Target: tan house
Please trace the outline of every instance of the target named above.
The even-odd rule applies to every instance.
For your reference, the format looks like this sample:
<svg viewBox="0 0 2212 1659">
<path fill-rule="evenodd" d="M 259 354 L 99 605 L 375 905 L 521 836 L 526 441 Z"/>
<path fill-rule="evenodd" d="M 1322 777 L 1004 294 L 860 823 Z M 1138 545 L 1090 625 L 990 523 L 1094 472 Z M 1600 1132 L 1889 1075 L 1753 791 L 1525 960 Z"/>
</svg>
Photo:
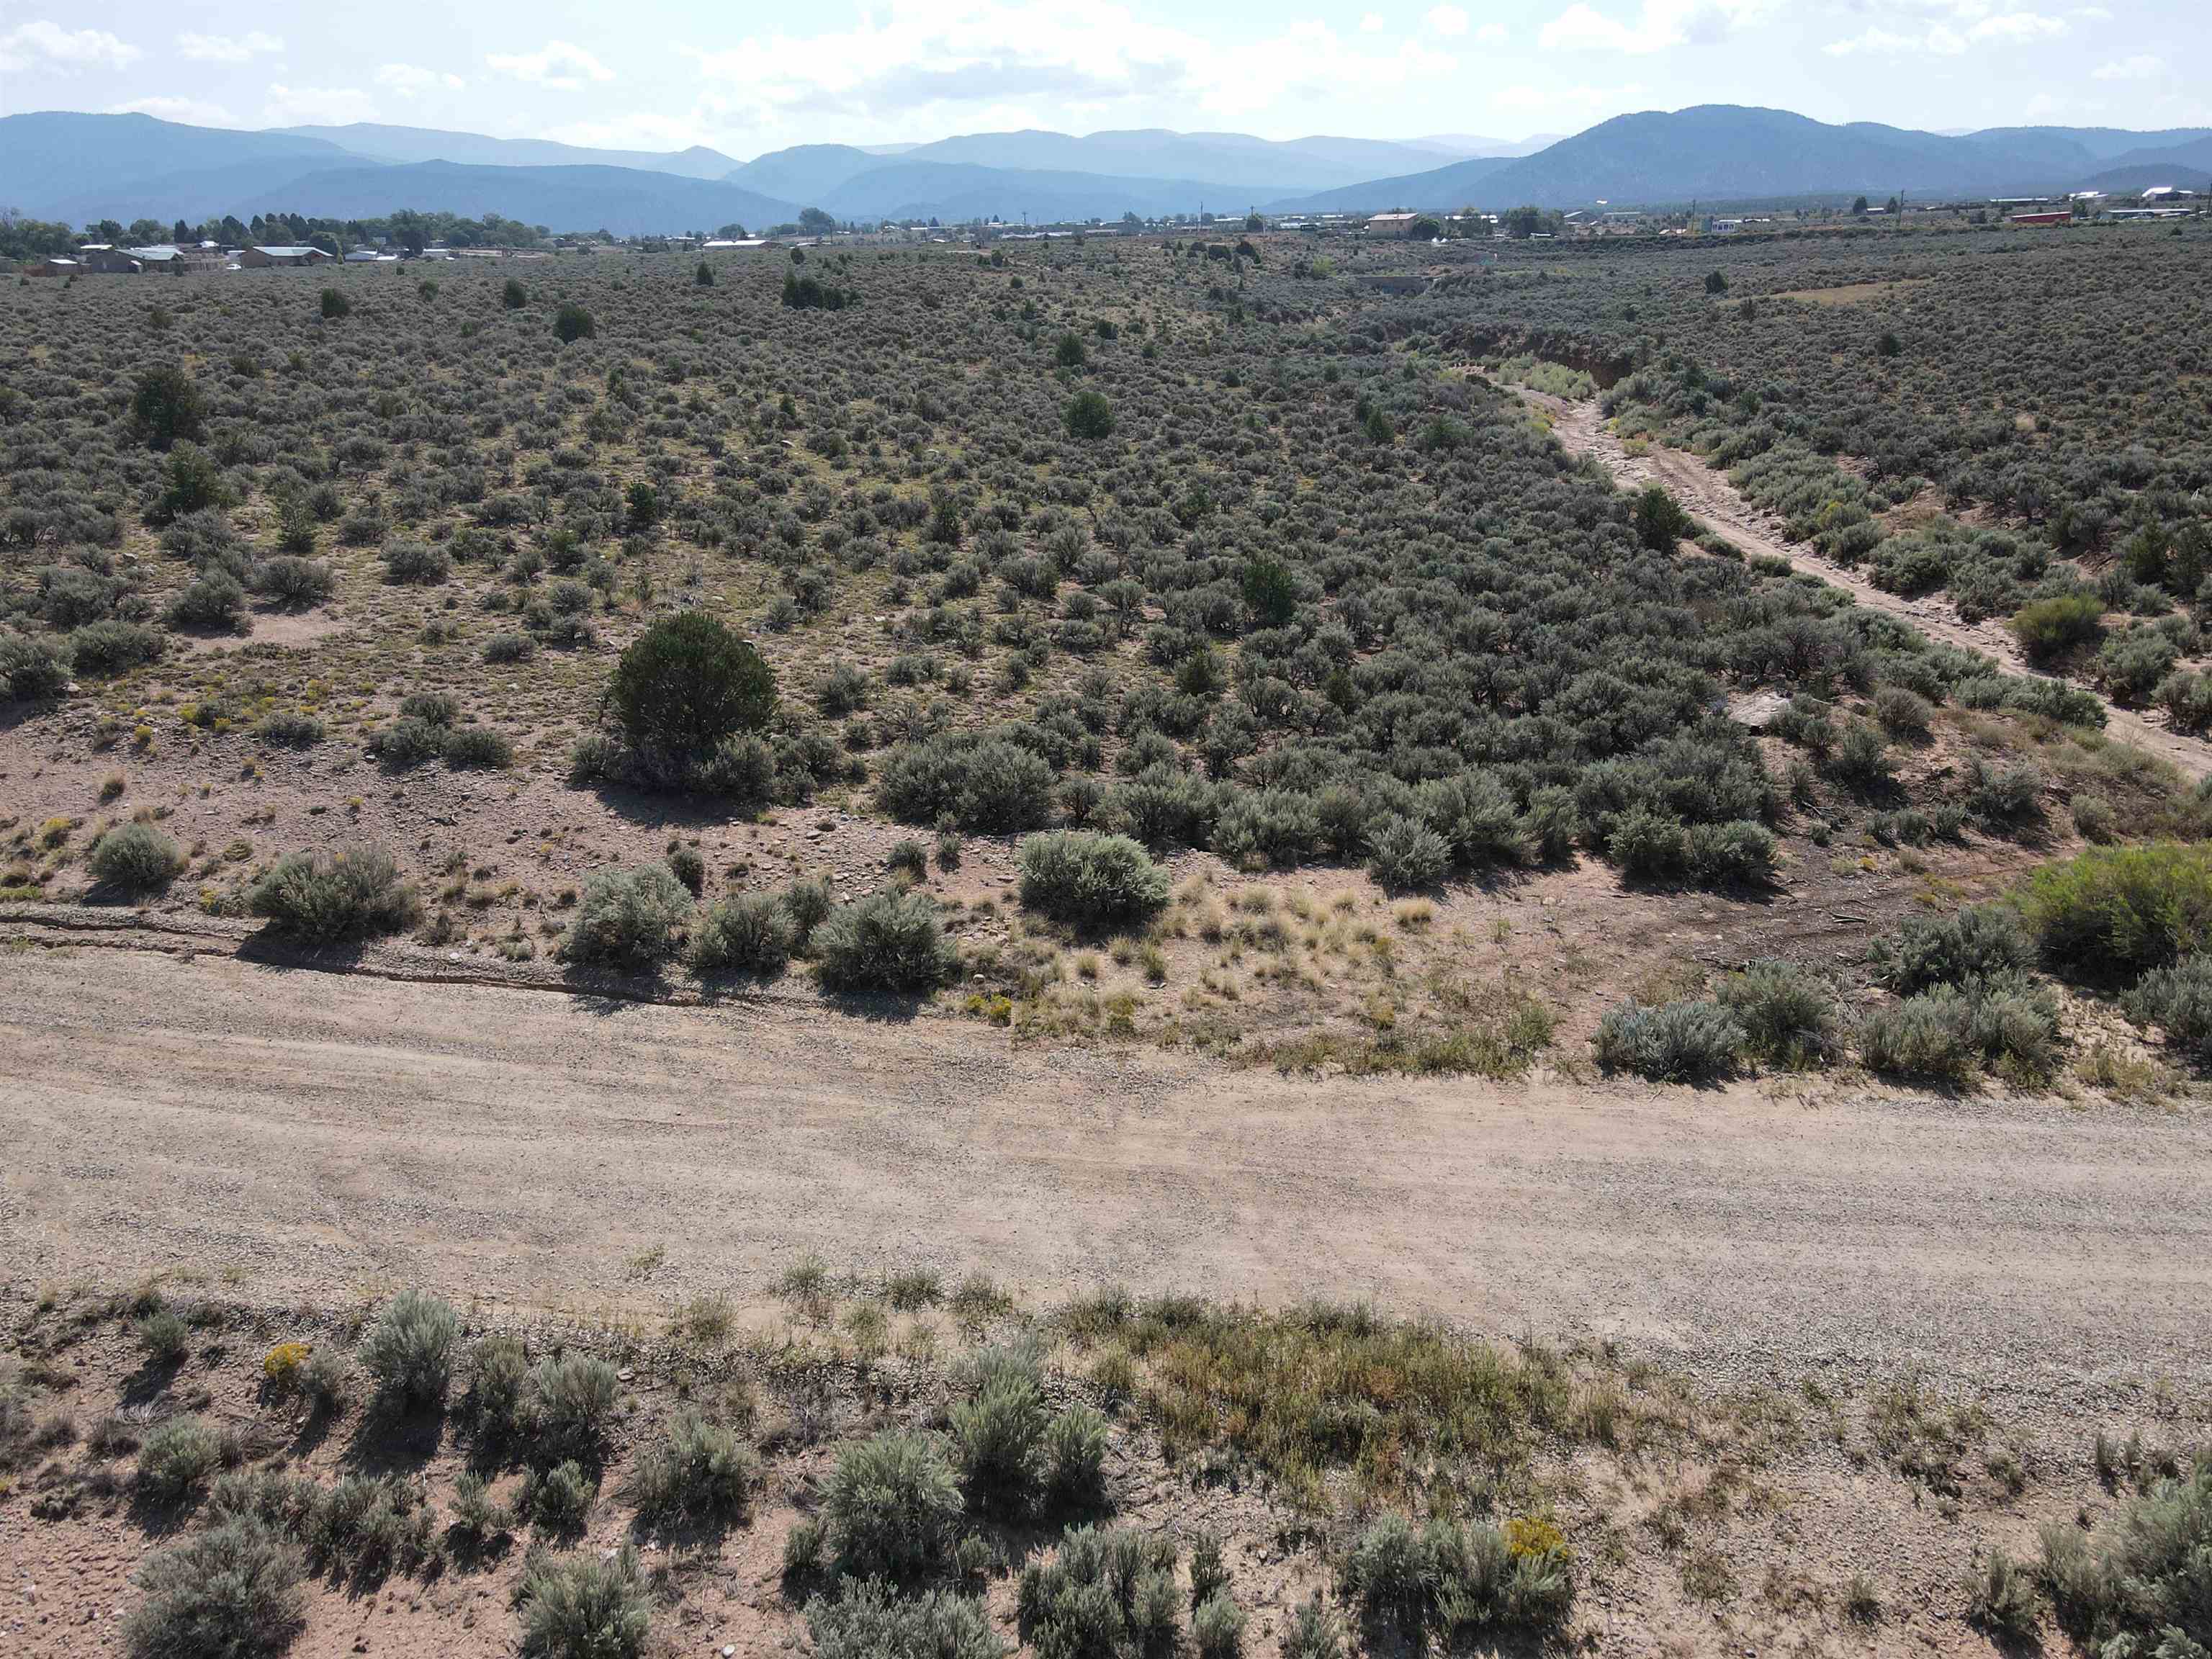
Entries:
<svg viewBox="0 0 2212 1659">
<path fill-rule="evenodd" d="M 310 266 L 331 262 L 333 257 L 323 248 L 311 246 L 250 246 L 241 251 L 238 257 L 240 265 L 250 268 L 277 266 Z"/>
</svg>

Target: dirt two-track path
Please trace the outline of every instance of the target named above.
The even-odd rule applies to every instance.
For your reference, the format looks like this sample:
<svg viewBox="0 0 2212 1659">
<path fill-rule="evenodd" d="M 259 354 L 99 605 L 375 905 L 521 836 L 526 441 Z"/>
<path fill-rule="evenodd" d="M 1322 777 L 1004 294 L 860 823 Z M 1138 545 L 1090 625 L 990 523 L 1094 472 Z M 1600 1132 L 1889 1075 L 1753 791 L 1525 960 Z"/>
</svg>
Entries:
<svg viewBox="0 0 2212 1659">
<path fill-rule="evenodd" d="M 443 985 L 258 965 L 228 953 L 27 946 L 0 953 L 0 1285 L 11 1294 L 81 1277 L 113 1283 L 181 1267 L 250 1301 L 338 1303 L 419 1280 L 514 1314 L 659 1316 L 702 1291 L 759 1305 L 774 1276 L 810 1252 L 839 1272 L 986 1271 L 1038 1304 L 1104 1283 L 1279 1304 L 1312 1296 L 1443 1314 L 1500 1334 L 1614 1337 L 1719 1381 L 1838 1368 L 1863 1377 L 1915 1369 L 2057 1402 L 2192 1374 L 2212 1304 L 2212 1117 L 2200 1112 L 1753 1085 L 1701 1093 L 1599 1084 L 1360 1081 L 1239 1071 L 1153 1049 L 1027 1050 L 969 1021 L 871 1019 L 808 1006 L 611 1004 L 544 990 Z"/>
<path fill-rule="evenodd" d="M 1746 553 L 1781 557 L 1794 568 L 1849 592 L 1860 605 L 1898 617 L 1935 640 L 1979 652 L 2011 673 L 2039 676 L 2002 623 L 1994 618 L 1970 623 L 1941 594 L 1912 599 L 1884 591 L 1860 573 L 1822 556 L 1809 544 L 1790 539 L 1777 518 L 1747 501 L 1724 475 L 1693 454 L 1652 441 L 1641 453 L 1632 455 L 1604 419 L 1595 399 L 1566 400 L 1522 388 L 1520 397 L 1551 415 L 1553 434 L 1571 453 L 1595 459 L 1624 489 L 1658 482 L 1704 524 Z M 2212 744 L 2105 701 L 2108 732 L 2167 761 L 2190 779 L 2212 775 Z"/>
</svg>

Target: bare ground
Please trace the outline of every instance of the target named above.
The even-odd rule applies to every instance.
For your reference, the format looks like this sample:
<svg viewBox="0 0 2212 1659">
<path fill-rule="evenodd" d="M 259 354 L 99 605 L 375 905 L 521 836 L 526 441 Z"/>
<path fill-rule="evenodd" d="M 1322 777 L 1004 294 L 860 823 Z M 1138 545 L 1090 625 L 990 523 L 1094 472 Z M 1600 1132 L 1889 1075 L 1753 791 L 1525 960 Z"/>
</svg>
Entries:
<svg viewBox="0 0 2212 1659">
<path fill-rule="evenodd" d="M 1492 1332 L 1604 1338 L 1689 1364 L 1712 1380 L 1924 1370 L 2047 1412 L 2192 1373 L 2212 1290 L 2212 1122 L 2197 1111 L 2012 1099 L 1950 1100 L 1795 1083 L 1698 1092 L 1545 1080 L 1522 1085 L 1283 1077 L 1139 1048 L 1036 1051 L 963 1020 L 853 1017 L 803 1006 L 686 1007 L 269 968 L 222 955 L 20 947 L 0 957 L 0 1281 L 16 1285 L 196 1268 L 262 1306 L 336 1303 L 420 1279 L 515 1316 L 661 1314 L 702 1290 L 750 1297 L 803 1254 L 867 1276 L 921 1263 L 950 1275 L 973 1268 L 1047 1297 L 1105 1282 L 1279 1303 L 1313 1295 L 1440 1313 Z"/>
</svg>

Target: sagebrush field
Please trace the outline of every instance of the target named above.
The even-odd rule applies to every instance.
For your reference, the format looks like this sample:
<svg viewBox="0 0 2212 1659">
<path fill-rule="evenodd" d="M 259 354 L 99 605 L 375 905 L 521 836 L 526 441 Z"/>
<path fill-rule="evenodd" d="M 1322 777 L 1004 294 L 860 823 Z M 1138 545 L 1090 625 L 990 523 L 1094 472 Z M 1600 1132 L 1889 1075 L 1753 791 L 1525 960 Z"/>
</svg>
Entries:
<svg viewBox="0 0 2212 1659">
<path fill-rule="evenodd" d="M 1514 1088 L 1859 1091 L 1930 1114 L 2044 1100 L 2193 1122 L 2212 1046 L 2212 429 L 2203 352 L 2212 237 L 2161 226 L 1547 244 L 1372 244 L 1221 228 L 1208 235 L 572 256 L 33 283 L 0 290 L 0 908 L 21 952 L 125 939 L 264 963 L 283 988 L 344 972 L 858 1024 L 929 1019 L 981 1043 L 1262 1069 L 1350 1091 L 1409 1073 Z M 809 1261 L 776 1284 L 590 1336 L 460 1312 L 414 1291 L 284 1313 L 240 1285 L 16 1286 L 0 1534 L 47 1563 L 105 1548 L 104 1599 L 167 1534 L 116 1645 L 137 1656 L 342 1650 L 343 1586 L 420 1583 L 378 1645 L 448 1640 L 462 1614 L 558 1659 L 721 1644 L 840 1656 L 1411 1651 L 1971 1650 L 2041 1640 L 2115 1659 L 2199 1659 L 2211 1640 L 2201 1388 L 2114 1355 L 2086 1417 L 2039 1393 L 2014 1424 L 1894 1353 L 1826 1374 L 1686 1376 L 1598 1343 L 1567 1354 L 1330 1306 L 1289 1314 L 1115 1294 L 1024 1313 L 992 1285 L 841 1278 Z M 1766 1522 L 1797 1506 L 1849 1545 L 1800 1550 Z M 198 1588 L 220 1577 L 259 1599 L 210 1611 Z"/>
</svg>

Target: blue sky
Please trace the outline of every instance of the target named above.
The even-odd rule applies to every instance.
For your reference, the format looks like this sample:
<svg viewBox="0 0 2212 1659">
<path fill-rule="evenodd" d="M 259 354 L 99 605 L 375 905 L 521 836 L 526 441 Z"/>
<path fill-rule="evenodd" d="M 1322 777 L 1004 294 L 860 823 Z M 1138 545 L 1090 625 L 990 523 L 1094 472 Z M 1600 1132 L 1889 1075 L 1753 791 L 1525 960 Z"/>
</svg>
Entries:
<svg viewBox="0 0 2212 1659">
<path fill-rule="evenodd" d="M 1789 107 L 1824 120 L 1867 119 L 1939 130 L 2028 123 L 2153 127 L 2212 124 L 2203 63 L 2212 43 L 2212 6 L 2189 0 L 1543 0 L 1280 6 L 1254 0 L 1028 5 L 977 0 L 766 6 L 693 0 L 627 0 L 619 8 L 559 0 L 382 0 L 372 6 L 313 8 L 248 0 L 0 0 L 0 114 L 35 109 L 136 110 L 193 123 L 248 127 L 373 120 L 656 150 L 704 143 L 742 158 L 802 142 L 883 143 L 1014 127 L 1231 129 L 1279 138 L 1318 132 L 1378 137 L 1571 131 L 1622 112 L 1729 101 Z"/>
</svg>

